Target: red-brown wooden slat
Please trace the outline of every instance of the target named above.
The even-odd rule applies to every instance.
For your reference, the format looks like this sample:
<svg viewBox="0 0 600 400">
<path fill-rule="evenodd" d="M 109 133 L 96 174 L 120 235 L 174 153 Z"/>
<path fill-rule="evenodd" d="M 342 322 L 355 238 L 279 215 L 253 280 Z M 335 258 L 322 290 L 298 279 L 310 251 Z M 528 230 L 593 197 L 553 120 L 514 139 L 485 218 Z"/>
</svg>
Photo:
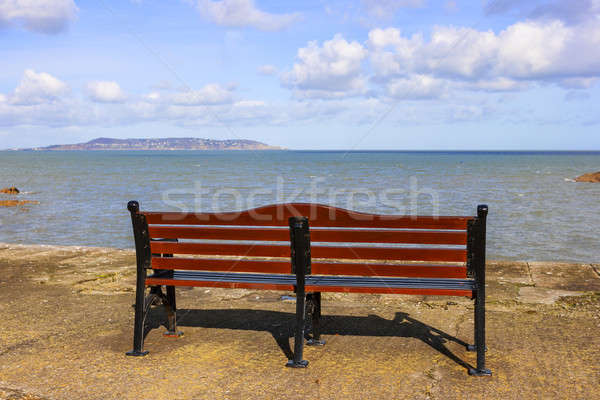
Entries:
<svg viewBox="0 0 600 400">
<path fill-rule="evenodd" d="M 440 278 L 458 278 L 466 279 L 466 267 L 461 266 L 419 265 L 364 264 L 352 263 L 324 263 L 313 261 L 311 269 L 313 275 L 339 275 L 362 276 L 401 277 Z"/>
<path fill-rule="evenodd" d="M 202 287 L 236 288 L 247 289 L 277 290 L 288 291 L 293 291 L 294 289 L 293 285 L 279 284 L 252 283 L 238 282 L 205 281 L 171 279 L 161 278 L 146 278 L 146 286 L 163 285 L 183 286 Z"/>
<path fill-rule="evenodd" d="M 309 218 L 311 226 L 332 227 L 379 228 L 430 229 L 453 229 L 462 230 L 466 229 L 467 221 L 473 218 L 465 216 L 409 216 L 385 215 L 362 213 L 324 205 L 305 203 L 290 203 L 265 206 L 245 211 L 222 213 L 192 213 L 170 212 L 143 212 L 149 224 L 178 225 L 230 225 L 253 226 L 287 226 L 289 217 L 294 216 L 305 216 Z"/>
<path fill-rule="evenodd" d="M 431 261 L 458 262 L 466 262 L 466 251 L 461 249 L 418 248 L 395 248 L 343 246 L 311 246 L 311 257 L 316 258 L 347 259 L 378 260 Z"/>
<path fill-rule="evenodd" d="M 350 263 L 324 263 L 313 260 L 312 267 L 312 275 L 332 275 L 408 277 L 443 278 L 466 278 L 466 267 L 449 265 L 419 265 L 368 264 Z M 244 260 L 212 259 L 173 258 L 152 257 L 152 268 L 156 269 L 191 270 L 235 272 L 276 273 L 291 273 L 290 262 L 284 261 Z"/>
<path fill-rule="evenodd" d="M 152 257 L 152 268 L 157 269 L 197 270 L 206 271 L 239 272 L 270 273 L 278 273 L 287 274 L 291 273 L 291 265 L 289 261 L 273 261 L 251 260 L 203 259 L 179 258 L 167 257 L 169 258 Z"/>
<path fill-rule="evenodd" d="M 169 238 L 192 239 L 223 240 L 242 240 L 265 241 L 290 241 L 290 236 L 289 229 L 283 228 L 234 227 L 229 228 L 208 226 L 200 227 L 178 226 L 165 226 L 149 225 L 149 233 L 151 238 Z"/>
<path fill-rule="evenodd" d="M 244 244 L 224 244 L 202 243 L 188 243 L 156 242 L 151 242 L 151 252 L 161 254 L 186 254 L 209 255 L 249 256 L 260 257 L 290 257 L 290 245 L 266 245 Z"/>
<path fill-rule="evenodd" d="M 332 292 L 355 293 L 367 293 L 390 294 L 430 295 L 449 296 L 472 297 L 473 292 L 469 290 L 434 289 L 417 289 L 407 288 L 363 287 L 324 286 L 310 285 L 306 285 L 304 289 L 308 292 Z"/>
<path fill-rule="evenodd" d="M 342 230 L 311 228 L 310 230 L 311 242 L 318 242 L 375 243 L 393 243 L 416 244 L 434 244 L 457 245 L 466 245 L 467 235 L 464 231 L 455 232 L 423 231 L 414 231 L 366 230 L 355 229 L 349 230 Z"/>
<path fill-rule="evenodd" d="M 392 294 L 432 295 L 471 297 L 473 291 L 467 290 L 429 289 L 386 288 L 352 287 L 326 286 L 306 285 L 306 291 L 322 292 L 369 293 Z M 275 284 L 251 283 L 208 281 L 185 280 L 160 278 L 146 278 L 146 286 L 162 285 L 175 286 L 210 287 L 255 289 L 272 290 L 293 291 L 293 285 Z"/>
<path fill-rule="evenodd" d="M 426 231 L 418 230 L 414 231 L 403 231 L 350 229 L 337 230 L 331 229 L 310 228 L 311 242 L 386 243 L 429 244 L 466 245 L 467 234 L 463 231 L 453 232 Z M 193 239 L 226 240 L 289 241 L 289 230 L 281 228 L 235 227 L 218 227 L 208 226 L 200 227 L 178 226 L 162 226 L 150 225 L 149 230 L 150 238 L 170 238 Z"/>
</svg>

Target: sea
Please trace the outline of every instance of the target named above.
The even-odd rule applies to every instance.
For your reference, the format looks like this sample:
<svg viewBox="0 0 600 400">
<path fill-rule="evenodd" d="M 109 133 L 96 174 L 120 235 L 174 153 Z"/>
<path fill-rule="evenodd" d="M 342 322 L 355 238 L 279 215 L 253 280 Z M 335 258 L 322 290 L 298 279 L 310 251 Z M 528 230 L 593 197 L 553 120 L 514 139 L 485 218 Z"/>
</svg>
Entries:
<svg viewBox="0 0 600 400">
<path fill-rule="evenodd" d="M 385 214 L 429 215 L 475 215 L 477 204 L 487 204 L 489 208 L 487 249 L 488 259 L 600 263 L 600 184 L 574 182 L 574 178 L 581 174 L 600 170 L 600 152 L 439 152 L 375 151 L 288 151 L 0 151 L 0 187 L 15 186 L 23 192 L 16 198 L 40 202 L 17 207 L 0 207 L 0 243 L 70 245 L 133 248 L 132 228 L 126 205 L 129 200 L 138 200 L 143 210 L 220 212 L 241 210 L 268 204 L 286 202 L 316 202 L 360 211 Z M 15 197 L 0 194 L 0 201 Z"/>
</svg>

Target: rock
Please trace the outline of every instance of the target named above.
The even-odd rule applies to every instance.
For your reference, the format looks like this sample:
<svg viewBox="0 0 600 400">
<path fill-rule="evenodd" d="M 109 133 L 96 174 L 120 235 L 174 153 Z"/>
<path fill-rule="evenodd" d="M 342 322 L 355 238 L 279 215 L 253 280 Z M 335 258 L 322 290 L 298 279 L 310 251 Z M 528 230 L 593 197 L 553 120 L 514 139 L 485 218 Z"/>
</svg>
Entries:
<svg viewBox="0 0 600 400">
<path fill-rule="evenodd" d="M 21 192 L 15 187 L 6 187 L 8 188 L 4 188 L 0 189 L 0 193 L 11 194 L 18 194 Z"/>
<path fill-rule="evenodd" d="M 0 207 L 10 207 L 21 206 L 27 204 L 38 204 L 40 203 L 36 201 L 26 200 L 0 200 Z"/>
<path fill-rule="evenodd" d="M 600 171 L 593 173 L 588 173 L 580 176 L 575 179 L 576 182 L 585 182 L 596 183 L 600 183 Z"/>
</svg>

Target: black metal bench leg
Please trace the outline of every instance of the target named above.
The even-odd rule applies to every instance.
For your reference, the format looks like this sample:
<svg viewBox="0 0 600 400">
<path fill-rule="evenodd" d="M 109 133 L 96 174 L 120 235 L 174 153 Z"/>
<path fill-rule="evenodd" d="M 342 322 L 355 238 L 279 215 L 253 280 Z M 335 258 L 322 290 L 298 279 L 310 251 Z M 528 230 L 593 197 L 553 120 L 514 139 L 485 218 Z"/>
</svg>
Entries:
<svg viewBox="0 0 600 400">
<path fill-rule="evenodd" d="M 304 368 L 308 366 L 308 361 L 303 359 L 304 334 L 305 320 L 305 297 L 303 287 L 301 294 L 298 287 L 296 301 L 296 327 L 294 343 L 294 358 L 288 361 L 286 365 L 287 367 L 296 368 Z"/>
<path fill-rule="evenodd" d="M 308 295 L 312 303 L 312 314 L 311 312 L 312 320 L 312 337 L 308 340 L 306 344 L 310 346 L 323 346 L 325 343 L 325 341 L 320 339 L 320 334 L 321 302 L 321 292 L 316 292 Z"/>
<path fill-rule="evenodd" d="M 477 318 L 475 318 L 474 321 L 474 343 L 476 343 L 477 340 L 478 324 Z M 477 346 L 476 344 L 467 344 L 466 347 L 467 351 L 472 352 L 477 352 Z M 485 351 L 489 350 L 488 349 L 486 345 L 485 347 Z"/>
<path fill-rule="evenodd" d="M 167 314 L 167 319 L 168 327 L 166 332 L 164 332 L 163 336 L 170 337 L 178 337 L 183 336 L 183 332 L 177 330 L 176 319 L 176 301 L 175 286 L 166 286 L 166 301 L 165 305 Z"/>
<path fill-rule="evenodd" d="M 469 370 L 469 374 L 475 376 L 491 376 L 491 370 L 485 368 L 485 354 L 486 350 L 485 341 L 485 307 L 484 303 L 478 297 L 475 302 L 475 345 L 477 353 L 477 368 Z"/>
<path fill-rule="evenodd" d="M 471 241 L 467 246 L 470 253 L 472 271 L 476 282 L 475 305 L 474 315 L 475 337 L 475 342 L 474 347 L 477 352 L 477 363 L 476 368 L 469 369 L 469 374 L 476 376 L 489 376 L 493 373 L 485 367 L 485 354 L 486 350 L 485 339 L 485 301 L 486 297 L 485 292 L 485 253 L 486 241 L 485 237 L 486 233 L 486 219 L 489 208 L 485 205 L 479 205 L 477 209 L 477 217 L 475 221 L 470 223 L 468 227 L 469 236 L 473 235 Z M 468 351 L 474 348 L 467 345 Z"/>
<path fill-rule="evenodd" d="M 310 273 L 310 240 L 308 224 L 308 219 L 304 217 L 292 217 L 289 219 L 291 250 L 292 272 L 296 274 L 296 326 L 294 348 L 294 355 L 293 359 L 288 361 L 285 366 L 295 368 L 304 368 L 308 366 L 308 361 L 303 360 L 304 332 L 305 328 L 306 304 L 305 277 L 306 273 Z"/>
<path fill-rule="evenodd" d="M 145 295 L 145 270 L 142 273 L 138 272 L 136 287 L 135 319 L 134 327 L 133 350 L 126 353 L 129 356 L 145 356 L 149 351 L 143 351 L 144 337 L 144 324 L 146 311 L 145 302 L 146 302 Z"/>
</svg>

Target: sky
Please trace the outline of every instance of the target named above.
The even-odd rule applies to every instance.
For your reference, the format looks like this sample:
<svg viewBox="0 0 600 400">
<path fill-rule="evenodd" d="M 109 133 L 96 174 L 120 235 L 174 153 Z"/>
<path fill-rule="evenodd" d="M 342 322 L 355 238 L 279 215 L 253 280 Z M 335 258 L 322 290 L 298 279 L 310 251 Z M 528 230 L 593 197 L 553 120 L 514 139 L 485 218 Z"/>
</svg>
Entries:
<svg viewBox="0 0 600 400">
<path fill-rule="evenodd" d="M 98 137 L 128 138 L 193 137 L 220 139 L 251 139 L 292 149 L 463 150 L 600 150 L 600 0 L 359 0 L 354 2 L 333 0 L 278 1 L 270 0 L 0 0 L 0 149 L 83 142 Z"/>
</svg>

